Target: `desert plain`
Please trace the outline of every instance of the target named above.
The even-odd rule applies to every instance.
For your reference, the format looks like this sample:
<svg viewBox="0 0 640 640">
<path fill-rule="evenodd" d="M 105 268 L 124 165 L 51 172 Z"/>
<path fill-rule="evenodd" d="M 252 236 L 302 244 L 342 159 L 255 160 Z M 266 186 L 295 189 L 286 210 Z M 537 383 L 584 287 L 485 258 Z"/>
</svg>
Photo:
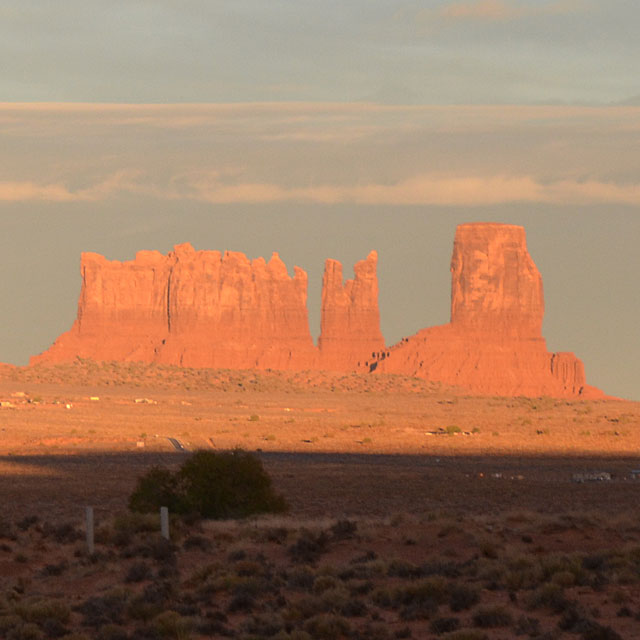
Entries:
<svg viewBox="0 0 640 640">
<path fill-rule="evenodd" d="M 158 637 L 327 638 L 338 637 L 559 638 L 640 638 L 640 483 L 633 472 L 640 468 L 640 404 L 626 400 L 481 397 L 416 378 L 391 375 L 227 371 L 125 363 L 100 363 L 78 359 L 76 363 L 5 369 L 0 385 L 0 453 L 2 516 L 0 633 L 4 637 L 133 638 Z M 175 469 L 194 451 L 235 449 L 256 452 L 289 506 L 289 513 L 235 522 L 171 520 L 171 543 L 165 548 L 158 532 L 158 516 L 131 516 L 126 505 L 138 477 L 155 464 Z M 85 506 L 95 508 L 96 550 L 89 555 L 84 538 Z"/>
</svg>

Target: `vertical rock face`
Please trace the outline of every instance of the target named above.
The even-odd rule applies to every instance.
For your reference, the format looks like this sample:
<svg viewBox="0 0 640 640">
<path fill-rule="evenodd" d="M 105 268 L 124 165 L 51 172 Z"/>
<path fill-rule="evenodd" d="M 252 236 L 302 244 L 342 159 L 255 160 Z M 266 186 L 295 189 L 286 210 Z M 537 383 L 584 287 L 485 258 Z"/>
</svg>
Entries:
<svg viewBox="0 0 640 640">
<path fill-rule="evenodd" d="M 315 366 L 316 354 L 309 330 L 306 302 L 307 296 L 307 273 L 296 267 L 293 279 L 289 276 L 285 265 L 275 252 L 267 263 L 262 257 L 252 261 L 240 252 L 196 251 L 189 245 L 179 245 L 173 252 L 174 263 L 168 283 L 168 316 L 169 334 L 165 343 L 157 349 L 157 361 L 194 367 L 249 368 L 309 368 Z"/>
<path fill-rule="evenodd" d="M 135 260 L 130 262 L 109 261 L 95 253 L 83 253 L 81 259 L 81 271 L 82 283 L 76 320 L 71 330 L 59 337 L 51 349 L 33 360 L 58 361 L 72 359 L 76 356 L 92 358 L 98 360 L 129 360 L 152 361 L 155 347 L 167 334 L 167 298 L 168 282 L 171 266 L 167 258 L 158 252 L 143 251 L 138 253 Z"/>
<path fill-rule="evenodd" d="M 31 359 L 31 363 L 69 361 L 78 356 L 98 360 L 157 362 L 192 367 L 232 368 L 317 369 L 348 371 L 356 368 L 357 361 L 384 347 L 384 341 L 379 329 L 378 290 L 376 272 L 377 254 L 373 252 L 355 266 L 355 278 L 343 284 L 341 264 L 336 261 L 327 260 L 322 299 L 322 332 L 319 349 L 315 347 L 310 335 L 307 308 L 307 273 L 296 266 L 292 278 L 276 252 L 267 263 L 262 257 L 252 261 L 239 252 L 197 251 L 189 244 L 181 244 L 166 256 L 154 251 L 139 252 L 134 260 L 128 262 L 110 261 L 97 254 L 84 253 L 81 260 L 82 285 L 76 321 L 70 331 L 60 336 L 49 350 Z"/>
<path fill-rule="evenodd" d="M 96 254 L 83 254 L 81 262 L 82 284 L 77 318 L 71 330 L 60 337 L 49 350 L 31 359 L 33 363 L 71 360 L 77 356 L 99 360 L 154 361 L 197 367 L 251 368 L 310 368 L 316 366 L 317 354 L 309 332 L 306 303 L 307 275 L 302 269 L 296 268 L 294 278 L 289 276 L 285 265 L 275 253 L 267 264 L 262 258 L 251 261 L 239 252 L 195 251 L 189 244 L 177 245 L 166 257 L 157 252 L 141 252 L 130 262 L 109 261 Z"/>
<path fill-rule="evenodd" d="M 321 356 L 321 365 L 323 369 L 340 371 L 351 370 L 361 362 L 371 359 L 372 353 L 384 349 L 384 339 L 380 331 L 380 321 L 378 305 L 377 253 L 373 250 L 365 260 L 359 261 L 354 267 L 354 279 L 343 282 L 342 266 L 338 261 L 327 259 L 323 279 L 321 318 L 321 333 L 318 344 Z"/>
<path fill-rule="evenodd" d="M 460 225 L 456 233 L 451 264 L 452 281 L 451 292 L 451 324 L 462 330 L 474 332 L 485 332 L 506 337 L 539 338 L 541 334 L 544 309 L 542 278 L 527 250 L 524 228 L 516 226 L 485 223 Z"/>
<path fill-rule="evenodd" d="M 456 233 L 451 268 L 451 322 L 447 325 L 425 329 L 391 348 L 385 356 L 371 363 L 371 370 L 413 375 L 483 394 L 568 397 L 576 396 L 595 397 L 602 395 L 600 391 L 586 385 L 583 363 L 571 353 L 549 353 L 541 333 L 544 305 L 541 277 L 527 249 L 524 229 L 518 226 L 483 223 L 459 225 Z"/>
</svg>

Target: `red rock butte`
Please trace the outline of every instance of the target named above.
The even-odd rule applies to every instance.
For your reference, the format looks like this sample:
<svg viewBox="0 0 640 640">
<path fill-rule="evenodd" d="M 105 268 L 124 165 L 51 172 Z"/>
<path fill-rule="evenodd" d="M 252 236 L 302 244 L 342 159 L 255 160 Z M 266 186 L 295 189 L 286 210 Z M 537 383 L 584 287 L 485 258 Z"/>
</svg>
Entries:
<svg viewBox="0 0 640 640">
<path fill-rule="evenodd" d="M 189 244 L 181 244 L 166 256 L 156 251 L 142 251 L 130 262 L 110 261 L 95 253 L 83 253 L 81 259 L 82 284 L 76 319 L 70 331 L 61 335 L 50 349 L 31 359 L 31 363 L 71 361 L 78 356 L 97 360 L 154 362 L 204 368 L 305 370 L 309 369 L 352 370 L 354 362 L 363 361 L 373 352 L 384 348 L 384 340 L 379 328 L 378 295 L 376 272 L 377 254 L 373 252 L 355 266 L 355 278 L 343 284 L 341 264 L 332 260 L 327 260 L 322 300 L 322 330 L 319 347 L 315 347 L 309 329 L 307 305 L 307 273 L 296 266 L 292 278 L 276 252 L 267 263 L 262 257 L 251 261 L 239 252 L 197 251 Z"/>
<path fill-rule="evenodd" d="M 602 397 L 602 392 L 586 384 L 583 363 L 571 353 L 549 353 L 541 333 L 544 310 L 542 279 L 526 247 L 523 227 L 491 223 L 460 224 L 456 233 L 452 260 L 451 323 L 426 329 L 387 349 L 380 331 L 376 251 L 354 266 L 354 279 L 344 282 L 341 263 L 327 259 L 323 278 L 320 334 L 317 348 L 313 343 L 308 324 L 306 271 L 296 266 L 292 278 L 276 252 L 267 263 L 263 258 L 251 260 L 239 252 L 197 251 L 188 244 L 177 245 L 167 256 L 155 251 L 141 251 L 129 262 L 110 261 L 95 253 L 81 254 L 82 283 L 77 316 L 71 330 L 61 335 L 49 350 L 32 358 L 30 364 L 66 362 L 81 357 L 97 360 L 154 362 L 204 368 L 357 371 L 384 372 L 415 376 L 460 387 L 474 393 L 509 396 Z"/>
<path fill-rule="evenodd" d="M 518 226 L 490 223 L 463 224 L 457 228 L 451 265 L 451 320 L 449 324 L 425 329 L 376 356 L 369 364 L 371 370 L 410 375 L 464 388 L 480 394 L 509 396 L 602 397 L 601 391 L 586 384 L 584 365 L 572 352 L 549 353 L 541 333 L 544 310 L 542 279 L 527 249 L 524 229 Z"/>
</svg>

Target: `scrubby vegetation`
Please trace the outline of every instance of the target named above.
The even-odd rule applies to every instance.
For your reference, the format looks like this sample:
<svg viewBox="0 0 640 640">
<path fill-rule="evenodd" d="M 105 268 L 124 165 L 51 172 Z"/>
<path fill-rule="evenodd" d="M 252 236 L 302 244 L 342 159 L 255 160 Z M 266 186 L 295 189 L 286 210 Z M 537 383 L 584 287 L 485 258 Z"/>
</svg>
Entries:
<svg viewBox="0 0 640 640">
<path fill-rule="evenodd" d="M 66 522 L 54 526 L 34 519 L 12 523 L 0 520 L 0 540 L 6 571 L 0 582 L 0 636 L 8 640 L 58 638 L 66 640 L 98 640 L 238 638 L 242 640 L 393 640 L 397 638 L 472 640 L 499 638 L 601 640 L 627 639 L 640 621 L 640 531 L 634 521 L 621 530 L 629 542 L 593 552 L 557 550 L 559 535 L 579 531 L 591 538 L 603 533 L 603 524 L 582 519 L 581 529 L 555 521 L 539 516 L 487 520 L 464 518 L 459 521 L 460 534 L 438 535 L 449 518 L 436 514 L 422 521 L 406 517 L 380 521 L 346 519 L 298 522 L 288 517 L 265 516 L 251 521 L 173 521 L 170 542 L 159 536 L 157 515 L 131 513 L 98 524 L 95 554 L 89 556 L 75 526 Z M 65 567 L 59 574 L 42 570 L 46 564 Z M 29 557 L 27 564 L 11 558 L 18 551 Z M 535 546 L 522 540 L 524 532 L 536 540 Z M 498 553 L 484 553 L 490 543 L 498 549 Z M 406 529 L 411 529 L 413 543 L 407 544 Z"/>
<path fill-rule="evenodd" d="M 96 361 L 87 358 L 77 357 L 72 363 L 50 364 L 40 364 L 29 367 L 16 367 L 0 373 L 2 377 L 16 382 L 27 383 L 33 382 L 55 384 L 61 383 L 88 386 L 128 386 L 141 388 L 195 390 L 214 390 L 238 392 L 256 391 L 261 392 L 271 392 L 279 390 L 300 390 L 312 387 L 318 389 L 364 392 L 399 391 L 430 393 L 447 388 L 442 384 L 414 378 L 390 374 L 372 376 L 367 373 L 353 373 L 338 375 L 325 372 L 293 372 L 273 370 L 268 371 L 212 369 L 199 369 L 152 363 L 134 362 Z"/>
<path fill-rule="evenodd" d="M 258 457 L 250 453 L 238 449 L 226 452 L 200 451 L 192 455 L 175 473 L 156 466 L 140 478 L 129 502 L 130 510 L 140 512 L 154 512 L 164 505 L 174 514 L 194 514 L 202 517 L 219 519 L 245 517 L 253 514 L 282 512 L 286 510 L 285 499 L 274 492 L 271 480 Z"/>
</svg>

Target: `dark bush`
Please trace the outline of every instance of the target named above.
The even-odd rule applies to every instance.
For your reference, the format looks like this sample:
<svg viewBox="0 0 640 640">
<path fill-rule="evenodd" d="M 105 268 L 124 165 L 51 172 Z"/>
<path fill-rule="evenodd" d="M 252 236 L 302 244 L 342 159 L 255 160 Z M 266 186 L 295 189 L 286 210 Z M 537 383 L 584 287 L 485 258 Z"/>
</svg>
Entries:
<svg viewBox="0 0 640 640">
<path fill-rule="evenodd" d="M 108 624 L 121 624 L 123 621 L 123 615 L 127 599 L 127 595 L 123 592 L 116 591 L 102 596 L 92 596 L 76 607 L 76 610 L 83 615 L 83 623 L 88 626 L 100 628 Z"/>
<path fill-rule="evenodd" d="M 350 520 L 344 519 L 342 520 L 338 520 L 330 529 L 332 535 L 335 540 L 342 540 L 351 539 L 356 536 L 357 528 L 357 523 Z"/>
<path fill-rule="evenodd" d="M 575 634 L 581 634 L 582 640 L 622 640 L 621 636 L 610 627 L 601 625 L 588 617 L 585 611 L 580 607 L 576 605 L 570 605 L 564 612 L 558 624 L 559 629 Z"/>
<path fill-rule="evenodd" d="M 322 531 L 315 533 L 307 529 L 303 529 L 298 538 L 288 549 L 289 554 L 294 561 L 310 564 L 316 562 L 320 556 L 328 551 L 328 547 L 329 539 L 326 533 Z"/>
<path fill-rule="evenodd" d="M 42 526 L 43 532 L 43 537 L 52 537 L 57 543 L 64 544 L 70 544 L 75 542 L 83 537 L 83 534 L 72 525 L 73 524 L 68 523 L 57 525 L 53 525 L 46 523 Z"/>
<path fill-rule="evenodd" d="M 514 629 L 515 634 L 519 636 L 523 635 L 527 635 L 531 637 L 536 637 L 540 635 L 540 624 L 538 619 L 529 617 L 522 615 L 516 621 Z"/>
<path fill-rule="evenodd" d="M 312 588 L 315 578 L 314 574 L 309 568 L 305 566 L 306 567 L 294 568 L 286 575 L 287 584 L 289 588 L 297 590 L 308 590 Z"/>
<path fill-rule="evenodd" d="M 60 638 L 68 634 L 69 630 L 61 621 L 55 618 L 46 618 L 40 625 L 41 629 L 45 634 L 48 639 Z"/>
<path fill-rule="evenodd" d="M 102 627 L 99 632 L 98 640 L 129 640 L 129 636 L 126 630 L 122 626 L 111 624 L 109 624 Z"/>
<path fill-rule="evenodd" d="M 535 590 L 528 600 L 528 606 L 533 609 L 546 608 L 550 609 L 555 613 L 561 613 L 571 606 L 571 602 L 566 597 L 562 588 L 558 585 L 551 583 L 547 583 Z"/>
<path fill-rule="evenodd" d="M 17 537 L 12 524 L 3 518 L 0 517 L 0 538 L 15 541 Z"/>
<path fill-rule="evenodd" d="M 614 630 L 608 626 L 603 626 L 594 622 L 592 628 L 582 633 L 582 640 L 622 640 L 622 637 Z"/>
<path fill-rule="evenodd" d="M 459 628 L 460 624 L 458 618 L 452 617 L 441 617 L 433 620 L 430 624 L 430 631 L 438 635 L 449 632 L 455 631 Z"/>
<path fill-rule="evenodd" d="M 326 614 L 321 614 L 312 617 L 305 622 L 304 626 L 304 630 L 311 635 L 314 639 L 321 640 L 334 640 L 345 636 L 350 633 L 350 625 L 345 619 L 338 616 Z"/>
<path fill-rule="evenodd" d="M 125 578 L 125 582 L 130 583 L 137 583 L 151 578 L 152 576 L 151 570 L 148 564 L 143 561 L 134 563 L 130 566 Z"/>
<path fill-rule="evenodd" d="M 17 523 L 17 527 L 22 531 L 26 531 L 32 526 L 39 522 L 39 516 L 31 515 L 33 516 L 28 516 L 24 518 Z"/>
<path fill-rule="evenodd" d="M 41 570 L 40 575 L 45 576 L 60 576 L 68 567 L 68 563 L 64 560 L 63 560 L 56 564 L 48 564 Z"/>
<path fill-rule="evenodd" d="M 343 604 L 339 608 L 340 613 L 344 616 L 349 617 L 362 617 L 367 613 L 368 609 L 366 605 L 362 600 L 355 598 L 350 598 Z"/>
<path fill-rule="evenodd" d="M 491 607 L 477 610 L 473 617 L 473 622 L 475 626 L 483 628 L 490 628 L 503 627 L 511 625 L 513 621 L 511 614 L 504 607 Z"/>
<path fill-rule="evenodd" d="M 162 506 L 167 506 L 171 512 L 182 514 L 197 514 L 206 518 L 230 518 L 245 517 L 255 513 L 278 512 L 286 511 L 286 504 L 283 498 L 274 492 L 270 478 L 265 471 L 259 458 L 250 453 L 237 449 L 229 452 L 199 451 L 192 455 L 175 474 L 167 470 L 155 467 L 139 479 L 136 488 L 130 498 L 129 507 L 134 511 L 148 512 L 156 511 Z"/>
<path fill-rule="evenodd" d="M 463 584 L 455 584 L 450 587 L 449 605 L 452 611 L 459 612 L 470 608 L 476 604 L 479 600 L 479 593 L 477 589 Z"/>
<path fill-rule="evenodd" d="M 202 536 L 196 535 L 192 535 L 184 540 L 183 545 L 184 550 L 193 550 L 195 549 L 203 551 L 209 551 L 212 546 L 211 542 L 206 538 Z"/>
<path fill-rule="evenodd" d="M 387 569 L 387 575 L 390 577 L 396 577 L 414 579 L 422 577 L 423 573 L 422 569 L 412 563 L 403 560 L 393 559 L 390 563 Z"/>
<path fill-rule="evenodd" d="M 146 474 L 138 479 L 136 488 L 129 499 L 129 508 L 133 511 L 145 513 L 158 511 L 161 506 L 166 506 L 173 513 L 182 513 L 186 510 L 178 486 L 178 477 L 167 469 L 153 466 Z"/>
</svg>

